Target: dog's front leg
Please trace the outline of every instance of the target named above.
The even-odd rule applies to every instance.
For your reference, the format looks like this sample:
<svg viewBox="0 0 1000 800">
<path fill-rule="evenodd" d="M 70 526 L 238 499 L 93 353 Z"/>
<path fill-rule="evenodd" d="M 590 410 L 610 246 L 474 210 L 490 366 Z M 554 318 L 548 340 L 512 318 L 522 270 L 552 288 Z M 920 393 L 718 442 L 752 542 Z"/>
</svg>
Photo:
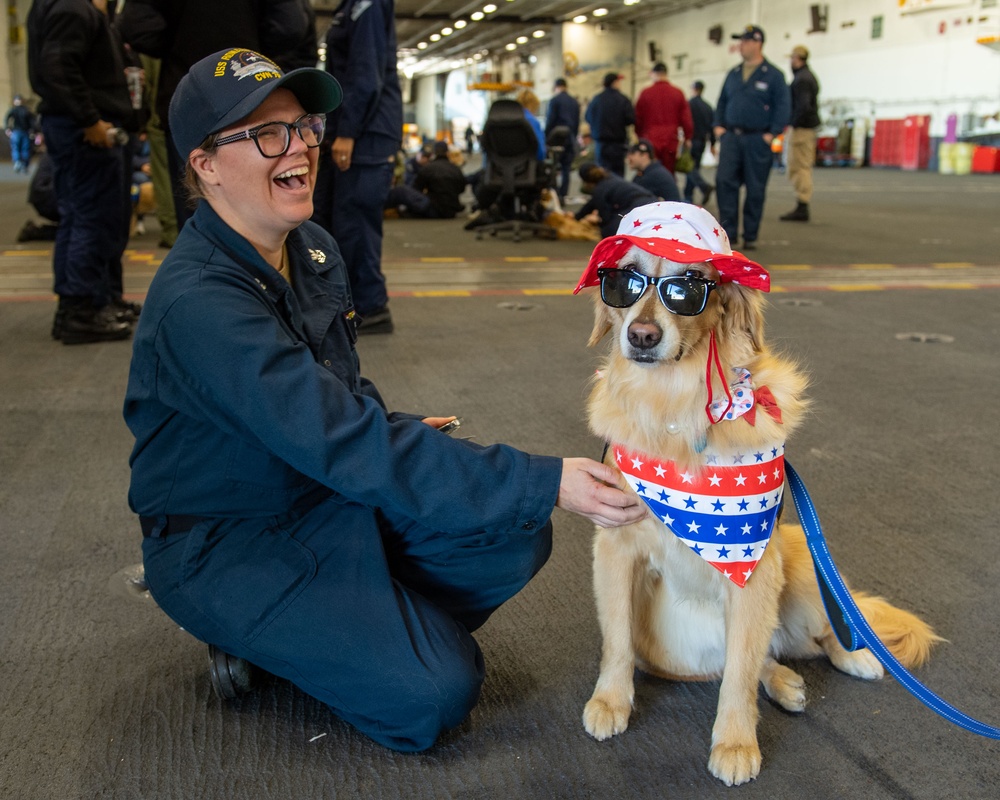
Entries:
<svg viewBox="0 0 1000 800">
<path fill-rule="evenodd" d="M 634 653 L 632 641 L 632 599 L 635 568 L 635 553 L 622 541 L 623 533 L 620 529 L 598 529 L 594 547 L 594 588 L 602 639 L 602 656 L 600 673 L 593 695 L 584 708 L 583 720 L 586 731 L 597 740 L 604 740 L 627 729 L 634 695 Z"/>
<path fill-rule="evenodd" d="M 756 734 L 758 715 L 757 689 L 773 633 L 778 623 L 779 596 L 781 588 L 780 559 L 763 560 L 744 588 L 729 585 L 726 606 L 726 655 L 716 720 L 713 728 L 712 747 L 709 762 L 709 771 L 727 785 L 739 785 L 755 778 L 761 769 L 761 755 Z"/>
</svg>

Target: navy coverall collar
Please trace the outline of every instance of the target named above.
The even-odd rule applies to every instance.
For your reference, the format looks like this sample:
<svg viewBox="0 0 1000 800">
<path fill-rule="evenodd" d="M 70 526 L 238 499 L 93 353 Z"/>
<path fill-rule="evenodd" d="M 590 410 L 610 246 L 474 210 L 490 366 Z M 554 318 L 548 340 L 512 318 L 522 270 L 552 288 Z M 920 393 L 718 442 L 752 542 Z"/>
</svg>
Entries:
<svg viewBox="0 0 1000 800">
<path fill-rule="evenodd" d="M 321 342 L 338 311 L 338 305 L 326 301 L 331 295 L 339 298 L 345 294 L 349 317 L 354 315 L 348 286 L 330 280 L 330 272 L 334 267 L 340 254 L 309 248 L 299 228 L 293 229 L 286 239 L 289 261 L 294 272 L 308 270 L 312 275 L 311 279 L 296 281 L 294 288 L 270 265 L 263 258 L 250 241 L 229 227 L 208 202 L 202 200 L 190 222 L 214 246 L 220 249 L 233 261 L 246 269 L 250 277 L 275 306 L 283 311 L 286 320 L 314 353 L 318 353 Z"/>
</svg>

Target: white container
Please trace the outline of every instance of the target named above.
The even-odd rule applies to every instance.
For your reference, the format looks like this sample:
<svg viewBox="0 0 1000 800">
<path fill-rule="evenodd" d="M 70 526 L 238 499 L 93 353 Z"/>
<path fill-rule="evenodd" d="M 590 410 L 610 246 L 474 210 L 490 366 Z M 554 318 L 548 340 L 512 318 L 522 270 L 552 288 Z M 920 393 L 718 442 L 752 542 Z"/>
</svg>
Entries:
<svg viewBox="0 0 1000 800">
<path fill-rule="evenodd" d="M 955 143 L 949 142 L 940 142 L 938 149 L 938 170 L 940 174 L 955 174 Z"/>
<path fill-rule="evenodd" d="M 955 143 L 953 147 L 954 174 L 959 175 L 967 175 L 971 173 L 971 168 L 975 145 L 970 143 Z"/>
</svg>

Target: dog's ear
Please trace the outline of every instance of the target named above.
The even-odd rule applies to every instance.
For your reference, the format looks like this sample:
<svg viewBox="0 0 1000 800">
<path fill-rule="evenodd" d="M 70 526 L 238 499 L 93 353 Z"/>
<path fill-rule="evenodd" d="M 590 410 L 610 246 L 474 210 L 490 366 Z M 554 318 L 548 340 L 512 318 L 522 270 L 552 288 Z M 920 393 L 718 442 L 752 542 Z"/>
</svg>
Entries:
<svg viewBox="0 0 1000 800">
<path fill-rule="evenodd" d="M 595 317 L 594 325 L 587 346 L 592 347 L 599 343 L 604 336 L 612 329 L 612 322 L 608 308 L 601 299 L 599 294 L 597 294 L 594 301 Z"/>
<path fill-rule="evenodd" d="M 720 331 L 724 341 L 734 342 L 741 341 L 749 344 L 755 354 L 761 352 L 764 346 L 764 336 L 763 301 L 759 291 L 746 288 L 734 283 L 720 284 L 718 291 L 723 307 L 723 314 L 720 323 Z"/>
</svg>

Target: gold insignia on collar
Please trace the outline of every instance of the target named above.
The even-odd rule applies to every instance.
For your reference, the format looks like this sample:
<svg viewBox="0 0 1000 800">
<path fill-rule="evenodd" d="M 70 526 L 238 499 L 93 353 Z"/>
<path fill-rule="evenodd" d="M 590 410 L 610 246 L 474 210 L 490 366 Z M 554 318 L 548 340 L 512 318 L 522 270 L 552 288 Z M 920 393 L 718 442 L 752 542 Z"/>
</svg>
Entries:
<svg viewBox="0 0 1000 800">
<path fill-rule="evenodd" d="M 321 264 L 325 263 L 326 259 L 326 255 L 323 251 L 317 250 L 309 249 L 310 258 L 314 261 Z"/>
</svg>

